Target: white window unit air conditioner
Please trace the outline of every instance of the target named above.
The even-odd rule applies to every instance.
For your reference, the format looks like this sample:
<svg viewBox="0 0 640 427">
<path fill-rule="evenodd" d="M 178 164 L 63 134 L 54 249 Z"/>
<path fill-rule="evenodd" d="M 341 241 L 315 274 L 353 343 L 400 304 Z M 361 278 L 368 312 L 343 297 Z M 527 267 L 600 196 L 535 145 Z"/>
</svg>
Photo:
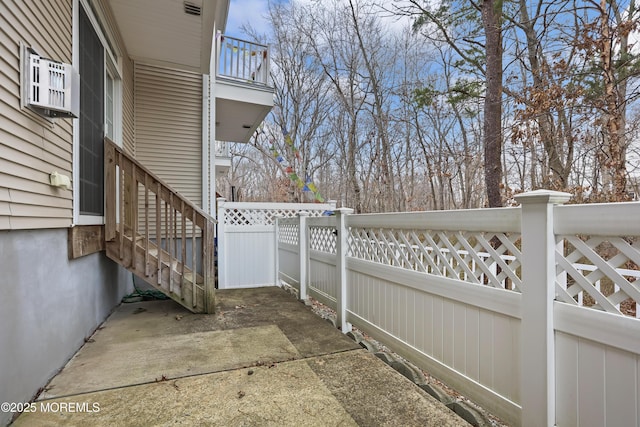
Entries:
<svg viewBox="0 0 640 427">
<path fill-rule="evenodd" d="M 41 114 L 50 117 L 77 118 L 79 113 L 79 75 L 71 65 L 43 58 L 33 52 L 29 52 L 26 59 L 28 68 L 26 73 L 27 81 L 27 104 Z"/>
</svg>

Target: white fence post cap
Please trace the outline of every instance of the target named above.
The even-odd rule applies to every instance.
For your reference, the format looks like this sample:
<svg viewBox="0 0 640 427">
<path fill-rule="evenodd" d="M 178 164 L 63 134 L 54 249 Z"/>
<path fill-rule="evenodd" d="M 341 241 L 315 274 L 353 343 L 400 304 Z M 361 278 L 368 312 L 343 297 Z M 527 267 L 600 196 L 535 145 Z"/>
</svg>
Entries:
<svg viewBox="0 0 640 427">
<path fill-rule="evenodd" d="M 564 204 L 573 196 L 569 193 L 549 190 L 541 189 L 516 195 L 515 198 L 520 204 L 549 203 L 554 204 Z"/>
<path fill-rule="evenodd" d="M 334 210 L 338 212 L 341 214 L 351 214 L 355 211 L 353 210 L 355 209 L 349 208 L 341 207 L 343 208 L 338 208 Z"/>
<path fill-rule="evenodd" d="M 311 214 L 307 211 L 300 211 L 296 214 L 299 216 L 308 216 Z"/>
</svg>

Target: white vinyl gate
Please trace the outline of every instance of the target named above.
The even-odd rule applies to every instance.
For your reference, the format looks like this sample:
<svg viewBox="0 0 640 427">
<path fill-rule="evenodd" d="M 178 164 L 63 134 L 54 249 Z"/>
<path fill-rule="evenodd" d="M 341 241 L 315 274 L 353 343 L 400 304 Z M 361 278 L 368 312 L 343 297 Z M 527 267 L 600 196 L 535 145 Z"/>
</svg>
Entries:
<svg viewBox="0 0 640 427">
<path fill-rule="evenodd" d="M 259 203 L 229 202 L 224 199 L 218 199 L 218 223 L 217 234 L 218 256 L 218 289 L 243 288 L 275 285 L 275 259 L 276 245 L 274 231 L 276 217 L 288 218 L 297 216 L 298 212 L 305 211 L 312 217 L 317 217 L 335 209 L 335 201 L 326 204 L 306 203 Z"/>
</svg>

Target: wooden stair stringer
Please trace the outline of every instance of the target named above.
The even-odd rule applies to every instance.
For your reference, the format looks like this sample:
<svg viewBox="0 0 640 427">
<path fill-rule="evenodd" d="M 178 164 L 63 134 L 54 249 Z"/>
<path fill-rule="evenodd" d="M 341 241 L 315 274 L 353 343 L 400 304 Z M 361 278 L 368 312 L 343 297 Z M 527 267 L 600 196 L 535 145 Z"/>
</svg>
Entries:
<svg viewBox="0 0 640 427">
<path fill-rule="evenodd" d="M 196 274 L 196 282 L 195 289 L 193 289 L 192 276 L 193 272 L 186 265 L 182 276 L 181 271 L 181 263 L 166 251 L 161 250 L 162 260 L 160 274 L 160 281 L 158 281 L 158 248 L 153 242 L 149 242 L 148 266 L 145 257 L 145 237 L 136 235 L 136 244 L 135 265 L 132 265 L 132 244 L 130 234 L 124 236 L 124 244 L 120 245 L 120 233 L 118 232 L 114 241 L 106 241 L 106 253 L 108 257 L 158 290 L 194 313 L 206 313 L 205 296 L 202 276 Z M 195 291 L 195 305 L 192 299 Z"/>
</svg>

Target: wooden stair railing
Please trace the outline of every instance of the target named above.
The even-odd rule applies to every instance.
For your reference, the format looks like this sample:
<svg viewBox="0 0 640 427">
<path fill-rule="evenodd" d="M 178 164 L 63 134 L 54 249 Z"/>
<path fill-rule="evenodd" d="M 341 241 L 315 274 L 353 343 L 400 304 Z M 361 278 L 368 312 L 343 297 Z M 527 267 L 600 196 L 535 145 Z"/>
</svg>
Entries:
<svg viewBox="0 0 640 427">
<path fill-rule="evenodd" d="M 144 280 L 191 311 L 197 313 L 213 313 L 215 305 L 215 284 L 216 278 L 214 236 L 215 220 L 203 211 L 170 187 L 109 139 L 105 139 L 105 192 L 106 196 L 105 235 L 107 256 Z"/>
</svg>

